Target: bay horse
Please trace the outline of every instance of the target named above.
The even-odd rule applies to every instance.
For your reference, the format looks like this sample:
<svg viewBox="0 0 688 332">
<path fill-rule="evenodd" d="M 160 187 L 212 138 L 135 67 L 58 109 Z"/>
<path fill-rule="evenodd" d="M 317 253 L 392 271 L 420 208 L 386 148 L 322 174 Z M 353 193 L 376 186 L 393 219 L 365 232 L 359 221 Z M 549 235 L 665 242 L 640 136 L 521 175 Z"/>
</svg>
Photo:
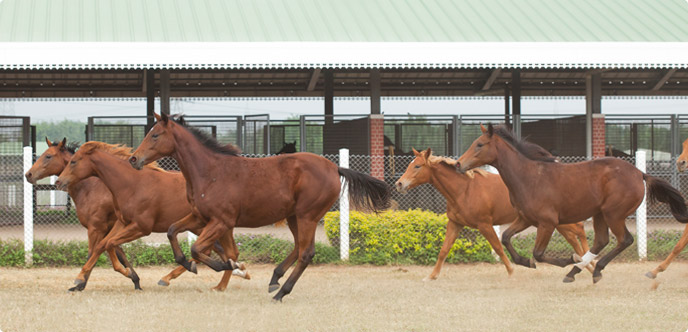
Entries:
<svg viewBox="0 0 688 332">
<path fill-rule="evenodd" d="M 385 182 L 364 174 L 340 167 L 323 157 L 310 153 L 303 152 L 262 158 L 248 158 L 240 156 L 237 148 L 230 145 L 221 145 L 211 137 L 194 128 L 185 126 L 183 117 L 171 118 L 164 114 L 155 116 L 157 121 L 129 160 L 132 166 L 137 169 L 164 156 L 171 156 L 176 160 L 186 180 L 188 201 L 193 205 L 194 214 L 207 223 L 191 250 L 192 257 L 218 271 L 230 269 L 235 265 L 233 261 L 220 261 L 203 254 L 217 238 L 236 227 L 257 227 L 269 225 L 286 218 L 295 243 L 293 250 L 284 261 L 275 268 L 268 288 L 269 292 L 279 290 L 272 300 L 281 301 L 283 297 L 291 292 L 295 284 L 315 255 L 314 240 L 317 224 L 339 197 L 341 186 L 340 176 L 345 178 L 353 206 L 374 211 L 386 209 L 389 205 L 391 189 Z M 189 266 L 177 243 L 172 243 L 177 261 L 185 266 Z M 297 259 L 297 265 L 281 289 L 279 280 Z M 170 234 L 181 231 L 186 227 L 182 221 L 170 226 Z"/>
<path fill-rule="evenodd" d="M 83 144 L 72 157 L 56 181 L 58 188 L 67 188 L 72 185 L 90 177 L 97 177 L 112 194 L 117 220 L 109 234 L 94 246 L 92 254 L 75 280 L 76 286 L 69 290 L 81 291 L 85 288 L 88 278 L 98 258 L 102 252 L 150 234 L 151 232 L 165 233 L 171 224 L 181 219 L 187 219 L 190 224 L 195 225 L 189 229 L 197 235 L 202 227 L 191 213 L 191 208 L 186 199 L 184 178 L 180 173 L 163 171 L 154 164 L 149 165 L 142 171 L 136 171 L 131 168 L 126 160 L 131 156 L 131 149 L 123 146 L 94 141 Z M 221 249 L 216 249 L 222 257 L 229 257 L 236 260 L 238 253 L 230 231 L 219 238 Z M 165 286 L 169 284 L 169 280 L 183 273 L 185 269 L 181 266 L 162 279 L 159 284 Z M 224 290 L 233 271 L 226 271 L 215 290 Z"/>
<path fill-rule="evenodd" d="M 465 174 L 457 174 L 451 159 L 432 155 L 432 149 L 428 149 L 420 152 L 414 149 L 415 158 L 408 166 L 406 171 L 396 183 L 397 192 L 404 193 L 422 184 L 430 183 L 447 199 L 447 213 L 448 221 L 444 243 L 441 249 L 435 266 L 430 275 L 423 280 L 436 280 L 443 264 L 457 237 L 463 227 L 475 228 L 484 236 L 498 255 L 505 266 L 509 275 L 513 273 L 513 268 L 501 245 L 499 238 L 492 225 L 502 225 L 515 222 L 515 228 L 505 231 L 502 241 L 516 264 L 534 268 L 535 264 L 518 254 L 510 243 L 510 239 L 519 229 L 523 222 L 519 219 L 517 210 L 510 203 L 508 189 L 498 174 L 489 173 L 481 169 L 470 170 Z M 582 222 L 574 224 L 558 225 L 556 228 L 572 246 L 577 254 L 582 255 L 589 249 Z"/>
<path fill-rule="evenodd" d="M 671 263 L 683 250 L 688 244 L 688 225 L 686 225 L 683 232 L 681 237 L 673 249 L 671 253 L 667 256 L 663 262 L 659 264 L 656 268 L 651 271 L 646 273 L 647 277 L 652 279 L 656 278 L 658 274 L 666 270 Z M 688 138 L 682 143 L 682 152 L 677 159 L 676 164 L 678 172 L 684 172 L 688 167 Z"/>
<path fill-rule="evenodd" d="M 91 177 L 70 184 L 67 188 L 68 195 L 74 200 L 77 217 L 81 225 L 87 229 L 88 247 L 88 258 L 92 255 L 95 245 L 103 239 L 113 227 L 117 219 L 111 193 L 101 180 L 95 177 Z M 48 148 L 35 162 L 25 175 L 27 181 L 35 185 L 37 181 L 49 176 L 58 175 L 62 172 L 76 151 L 78 144 L 72 143 L 67 145 L 66 138 L 59 142 L 52 142 L 46 137 Z M 136 289 L 140 289 L 140 280 L 120 246 L 109 249 L 108 254 L 114 270 L 132 279 Z"/>
<path fill-rule="evenodd" d="M 518 209 L 521 216 L 537 225 L 537 235 L 533 255 L 536 260 L 563 267 L 576 263 L 572 270 L 565 276 L 564 282 L 573 282 L 575 276 L 597 256 L 608 243 L 610 228 L 617 240 L 617 246 L 599 260 L 593 272 L 593 284 L 602 278 L 601 272 L 609 262 L 634 241 L 625 224 L 626 218 L 636 210 L 644 198 L 646 185 L 651 202 L 658 201 L 669 204 L 673 216 L 681 223 L 688 223 L 688 213 L 682 195 L 666 181 L 643 173 L 631 164 L 617 158 L 602 158 L 571 164 L 556 163 L 549 158 L 533 156 L 533 144 L 515 137 L 510 130 L 503 126 L 493 127 L 490 123 L 486 129 L 481 123 L 482 133 L 456 162 L 455 167 L 461 172 L 487 164 L 496 167 L 508 189 L 512 203 Z M 595 236 L 593 246 L 582 258 L 573 256 L 568 259 L 557 259 L 544 253 L 556 225 L 573 223 L 593 217 Z"/>
</svg>

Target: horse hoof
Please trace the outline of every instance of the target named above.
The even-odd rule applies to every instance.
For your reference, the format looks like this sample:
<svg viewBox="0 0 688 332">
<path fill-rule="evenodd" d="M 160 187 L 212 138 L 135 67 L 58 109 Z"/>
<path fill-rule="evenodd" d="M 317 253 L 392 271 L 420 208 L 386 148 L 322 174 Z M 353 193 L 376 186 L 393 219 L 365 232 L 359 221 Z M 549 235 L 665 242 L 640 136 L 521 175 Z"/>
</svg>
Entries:
<svg viewBox="0 0 688 332">
<path fill-rule="evenodd" d="M 536 268 L 536 264 L 534 258 L 530 258 L 529 261 L 529 267 L 532 268 Z"/>
<path fill-rule="evenodd" d="M 571 283 L 575 281 L 575 278 L 573 277 L 566 276 L 563 280 L 564 283 Z"/>
<path fill-rule="evenodd" d="M 197 265 L 195 261 L 192 261 L 190 265 L 189 271 L 195 274 L 197 274 Z"/>
<path fill-rule="evenodd" d="M 279 289 L 280 285 L 279 283 L 275 284 L 270 284 L 269 287 L 268 292 L 270 293 L 275 291 Z"/>
<path fill-rule="evenodd" d="M 231 259 L 228 259 L 227 264 L 228 268 L 232 270 L 237 270 L 235 269 L 244 270 L 242 269 L 241 269 L 239 264 Z M 245 270 L 245 267 L 244 268 Z"/>
<path fill-rule="evenodd" d="M 159 280 L 157 284 L 160 286 L 164 286 L 165 287 L 169 286 L 169 282 L 167 282 L 161 279 L 162 280 Z"/>
<path fill-rule="evenodd" d="M 216 287 L 211 288 L 210 290 L 212 291 L 221 292 L 225 291 L 226 287 L 214 286 Z"/>
<path fill-rule="evenodd" d="M 251 277 L 249 273 L 247 272 L 246 272 L 244 277 L 242 277 L 246 280 L 251 280 Z"/>
<path fill-rule="evenodd" d="M 135 287 L 135 290 L 138 291 L 143 291 L 141 287 L 139 286 L 140 287 Z"/>
<path fill-rule="evenodd" d="M 84 281 L 79 279 L 75 279 L 74 281 L 74 285 L 78 285 L 83 283 Z"/>
<path fill-rule="evenodd" d="M 651 279 L 655 279 L 657 275 L 655 274 L 651 271 L 649 272 L 648 272 L 644 275 L 647 277 Z"/>
<path fill-rule="evenodd" d="M 279 303 L 277 302 L 281 303 L 282 301 L 283 295 L 282 295 L 280 293 L 276 294 L 272 299 L 273 304 L 274 303 Z"/>
<path fill-rule="evenodd" d="M 593 284 L 595 284 L 601 280 L 602 279 L 602 275 L 598 275 L 600 276 L 593 276 Z"/>
</svg>

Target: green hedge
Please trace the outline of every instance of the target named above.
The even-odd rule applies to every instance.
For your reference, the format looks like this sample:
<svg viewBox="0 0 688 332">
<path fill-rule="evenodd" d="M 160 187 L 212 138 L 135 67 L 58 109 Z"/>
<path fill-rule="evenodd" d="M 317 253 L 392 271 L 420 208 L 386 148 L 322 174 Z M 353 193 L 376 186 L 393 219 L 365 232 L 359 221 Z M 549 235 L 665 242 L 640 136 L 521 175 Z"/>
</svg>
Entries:
<svg viewBox="0 0 688 332">
<path fill-rule="evenodd" d="M 86 241 L 53 241 L 39 240 L 34 242 L 33 258 L 34 266 L 39 267 L 66 266 L 82 266 L 86 261 L 89 249 Z M 236 235 L 235 239 L 239 248 L 241 261 L 251 263 L 279 263 L 293 250 L 293 242 L 272 237 L 268 235 Z M 139 240 L 122 246 L 131 263 L 136 266 L 176 264 L 169 244 L 151 245 Z M 18 240 L 11 240 L 7 241 L 0 241 L 0 266 L 24 266 L 24 249 L 23 242 Z M 330 263 L 339 260 L 338 249 L 316 242 L 316 254 L 313 260 L 313 264 Z M 111 266 L 106 253 L 99 257 L 96 266 Z M 185 254 L 190 258 L 189 247 L 187 241 L 180 241 L 180 246 Z"/>
<path fill-rule="evenodd" d="M 389 211 L 376 215 L 353 211 L 350 215 L 350 262 L 354 264 L 373 264 L 377 265 L 390 264 L 434 264 L 445 238 L 447 219 L 446 214 L 439 215 L 432 212 L 417 209 L 406 211 Z M 475 229 L 465 229 L 456 241 L 447 257 L 446 261 L 450 263 L 469 262 L 495 262 L 489 243 Z M 325 217 L 325 229 L 329 240 L 334 247 L 339 247 L 339 212 L 328 212 Z"/>
</svg>

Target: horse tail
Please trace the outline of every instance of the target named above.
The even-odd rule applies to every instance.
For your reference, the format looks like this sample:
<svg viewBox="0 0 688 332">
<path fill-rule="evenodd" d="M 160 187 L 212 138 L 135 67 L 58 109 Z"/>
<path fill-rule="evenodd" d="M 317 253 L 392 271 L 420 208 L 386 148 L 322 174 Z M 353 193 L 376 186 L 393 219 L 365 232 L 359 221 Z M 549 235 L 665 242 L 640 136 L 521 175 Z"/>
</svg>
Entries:
<svg viewBox="0 0 688 332">
<path fill-rule="evenodd" d="M 389 185 L 383 181 L 368 175 L 351 170 L 351 169 L 339 167 L 338 172 L 340 176 L 344 177 L 348 190 L 351 202 L 354 208 L 368 211 L 379 212 L 389 208 L 391 204 L 391 190 Z"/>
<path fill-rule="evenodd" d="M 648 189 L 648 198 L 651 203 L 660 202 L 669 204 L 671 212 L 676 220 L 682 223 L 688 223 L 688 210 L 683 197 L 679 191 L 673 187 L 666 181 L 643 173 L 643 178 L 646 182 L 646 185 Z"/>
</svg>

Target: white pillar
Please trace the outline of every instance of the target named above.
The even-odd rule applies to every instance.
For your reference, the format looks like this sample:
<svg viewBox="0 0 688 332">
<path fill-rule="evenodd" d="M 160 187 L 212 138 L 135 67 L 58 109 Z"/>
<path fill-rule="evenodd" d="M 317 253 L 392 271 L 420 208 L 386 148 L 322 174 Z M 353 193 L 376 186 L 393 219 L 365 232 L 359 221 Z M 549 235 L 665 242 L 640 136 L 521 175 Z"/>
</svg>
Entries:
<svg viewBox="0 0 688 332">
<path fill-rule="evenodd" d="M 50 205 L 51 209 L 55 207 L 56 203 L 56 192 L 55 190 L 51 190 L 50 193 Z M 57 178 L 58 177 L 54 175 L 50 177 L 50 184 L 53 185 L 55 184 Z"/>
<path fill-rule="evenodd" d="M 638 254 L 639 259 L 642 260 L 647 258 L 647 209 L 645 195 L 641 204 L 636 211 L 636 231 Z M 646 172 L 646 155 L 644 151 L 636 151 L 636 166 L 641 172 Z"/>
<path fill-rule="evenodd" d="M 490 165 L 485 165 L 484 168 L 485 168 L 487 172 L 495 174 L 499 174 L 499 173 L 496 168 Z M 493 228 L 499 239 L 501 241 L 502 236 L 501 231 L 500 225 L 493 225 Z M 498 254 L 492 249 L 492 254 L 494 258 L 498 261 L 500 261 L 500 258 Z"/>
<path fill-rule="evenodd" d="M 341 178 L 341 182 L 342 186 L 341 189 L 339 210 L 340 212 L 340 259 L 345 260 L 349 260 L 349 204 L 348 187 L 343 178 Z M 349 168 L 349 150 L 344 148 L 339 150 L 339 166 L 345 168 Z"/>
<path fill-rule="evenodd" d="M 34 234 L 33 233 L 33 185 L 27 181 L 25 177 L 22 176 L 23 180 L 23 204 L 24 226 L 24 238 L 25 264 L 28 266 L 32 265 L 32 255 Z M 24 175 L 32 167 L 33 161 L 33 152 L 31 147 L 24 147 L 23 152 L 23 161 Z"/>
</svg>

